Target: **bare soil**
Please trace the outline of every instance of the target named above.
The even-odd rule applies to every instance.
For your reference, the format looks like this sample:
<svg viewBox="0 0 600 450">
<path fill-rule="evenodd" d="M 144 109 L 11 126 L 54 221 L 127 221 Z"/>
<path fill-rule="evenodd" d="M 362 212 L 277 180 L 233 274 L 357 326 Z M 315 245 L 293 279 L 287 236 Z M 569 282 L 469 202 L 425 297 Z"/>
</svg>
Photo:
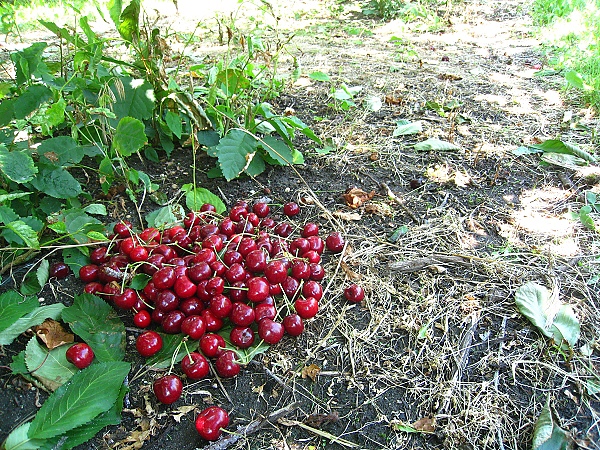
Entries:
<svg viewBox="0 0 600 450">
<path fill-rule="evenodd" d="M 307 163 L 297 168 L 272 168 L 255 179 L 208 180 L 203 172 L 214 163 L 201 155 L 198 161 L 200 183 L 222 197 L 230 207 L 239 199 L 254 201 L 267 196 L 275 204 L 293 200 L 304 204 L 298 224 L 312 219 L 325 231 L 342 230 L 350 243 L 343 256 L 326 256 L 327 291 L 319 313 L 298 339 L 287 338 L 259 357 L 233 380 L 206 380 L 186 385 L 183 397 L 171 407 L 158 404 L 149 390 L 156 373 L 148 373 L 132 381 L 121 425 L 107 429 L 81 448 L 162 449 L 226 448 L 200 440 L 193 427 L 194 412 L 216 403 L 231 412 L 230 430 L 243 435 L 231 448 L 272 449 L 530 449 L 535 422 L 549 395 L 561 425 L 582 449 L 600 448 L 600 399 L 586 390 L 586 382 L 600 373 L 598 283 L 587 284 L 597 271 L 598 237 L 567 215 L 581 207 L 581 193 L 590 189 L 600 192 L 598 167 L 579 172 L 552 166 L 541 167 L 538 156 L 515 156 L 510 152 L 521 145 L 559 136 L 590 150 L 599 119 L 572 92 L 564 91 L 562 76 L 534 77 L 546 58 L 531 28 L 527 0 L 451 2 L 437 12 L 440 22 L 433 30 L 396 21 L 384 23 L 362 15 L 352 3 L 298 2 L 275 8 L 281 30 L 296 34 L 289 47 L 304 75 L 273 102 L 278 111 L 292 110 L 332 146 L 328 153 L 319 153 L 308 139 L 297 139 Z M 515 309 L 514 291 L 528 280 L 559 290 L 561 301 L 573 304 L 581 324 L 580 345 L 588 344 L 592 356 L 562 354 Z M 0 351 L 0 440 L 35 412 L 47 394 L 11 375 L 7 366 L 28 340 L 25 336 Z M 172 197 L 183 183 L 191 182 L 191 151 L 181 148 L 161 164 L 139 164 Z M 331 84 L 314 81 L 306 75 L 316 70 L 330 74 L 333 85 L 363 86 L 348 112 L 336 107 L 330 93 Z M 50 301 L 68 301 L 82 286 L 72 277 L 53 283 L 43 294 Z M 416 152 L 412 145 L 431 137 L 454 143 L 461 149 L 449 152 Z M 342 289 L 351 282 L 359 282 L 368 291 L 364 303 L 352 306 L 343 300 Z M 371 200 L 352 210 L 342 196 L 352 187 L 375 193 Z M 292 404 L 287 418 L 265 423 L 261 430 L 244 436 L 246 426 Z M 413 136 L 392 136 L 398 120 L 422 121 L 423 132 Z M 191 56 L 200 56 L 216 37 L 217 23 L 206 20 L 204 34 Z M 136 217 L 130 204 L 117 198 L 108 204 L 115 218 Z M 135 362 L 132 377 L 143 365 L 131 344 L 136 333 L 130 331 L 128 359 Z M 188 26 L 195 19 L 180 2 L 179 26 Z M 442 116 L 426 104 L 457 105 Z M 369 97 L 379 98 L 383 104 L 375 112 L 367 107 Z M 293 71 L 291 58 L 282 64 L 281 71 Z M 400 426 L 409 425 L 423 432 L 407 433 Z M 146 202 L 143 213 L 156 207 Z M 574 118 L 562 121 L 569 110 Z"/>
</svg>

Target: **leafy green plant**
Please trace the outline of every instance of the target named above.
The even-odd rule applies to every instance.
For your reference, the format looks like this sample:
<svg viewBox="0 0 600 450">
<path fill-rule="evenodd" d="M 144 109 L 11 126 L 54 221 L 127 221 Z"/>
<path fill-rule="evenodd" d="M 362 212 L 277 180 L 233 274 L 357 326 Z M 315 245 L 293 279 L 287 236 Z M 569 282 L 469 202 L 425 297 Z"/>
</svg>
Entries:
<svg viewBox="0 0 600 450">
<path fill-rule="evenodd" d="M 572 215 L 573 219 L 579 220 L 585 227 L 593 231 L 597 231 L 598 229 L 595 222 L 594 217 L 600 215 L 600 200 L 595 192 L 591 191 L 586 191 L 585 196 L 586 204 L 582 206 L 578 212 L 573 212 Z"/>
</svg>

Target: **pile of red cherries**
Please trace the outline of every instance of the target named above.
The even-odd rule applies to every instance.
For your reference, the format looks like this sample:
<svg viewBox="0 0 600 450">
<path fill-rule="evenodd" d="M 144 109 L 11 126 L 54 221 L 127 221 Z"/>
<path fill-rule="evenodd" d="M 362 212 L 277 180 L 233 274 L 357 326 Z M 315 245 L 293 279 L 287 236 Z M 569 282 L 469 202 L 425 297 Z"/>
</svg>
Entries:
<svg viewBox="0 0 600 450">
<path fill-rule="evenodd" d="M 321 282 L 326 274 L 320 259 L 325 249 L 333 253 L 340 253 L 346 245 L 342 233 L 332 232 L 325 239 L 319 237 L 319 226 L 311 221 L 299 227 L 288 219 L 300 214 L 300 207 L 294 202 L 283 205 L 283 215 L 279 221 L 272 217 L 269 204 L 261 202 L 251 205 L 241 200 L 232 208 L 227 216 L 219 215 L 212 204 L 204 204 L 199 211 L 188 213 L 181 224 L 164 229 L 147 228 L 137 234 L 128 222 L 116 223 L 110 244 L 96 248 L 90 254 L 90 264 L 80 267 L 79 276 L 85 284 L 85 292 L 100 296 L 118 308 L 132 311 L 134 324 L 143 329 L 153 326 L 168 334 L 184 333 L 190 339 L 199 341 L 199 351 L 188 352 L 181 362 L 181 369 L 191 380 L 207 377 L 211 369 L 207 358 L 214 359 L 215 372 L 222 377 L 233 377 L 241 371 L 236 352 L 227 348 L 223 328 L 229 329 L 228 342 L 238 349 L 248 349 L 260 340 L 272 345 L 278 343 L 284 335 L 299 336 L 304 330 L 304 321 L 317 315 L 323 292 Z M 229 420 L 225 411 L 217 407 L 210 407 L 198 416 L 196 426 L 201 436 L 210 440 L 216 439 Z M 154 381 L 154 391 L 159 401 L 166 404 L 174 403 L 181 395 L 183 385 L 179 376 L 170 373 Z M 146 330 L 137 337 L 136 348 L 143 357 L 150 357 L 162 349 L 162 336 L 153 330 Z M 354 283 L 345 289 L 344 295 L 350 302 L 361 302 L 365 291 Z"/>
</svg>

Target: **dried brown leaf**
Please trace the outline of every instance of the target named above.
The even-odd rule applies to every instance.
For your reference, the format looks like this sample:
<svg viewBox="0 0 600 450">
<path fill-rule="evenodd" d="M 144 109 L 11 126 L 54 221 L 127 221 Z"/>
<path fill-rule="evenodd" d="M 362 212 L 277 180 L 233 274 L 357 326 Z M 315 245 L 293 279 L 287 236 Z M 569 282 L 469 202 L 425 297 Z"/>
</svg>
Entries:
<svg viewBox="0 0 600 450">
<path fill-rule="evenodd" d="M 457 81 L 462 79 L 462 77 L 458 75 L 445 73 L 446 74 L 442 74 L 438 75 L 438 79 L 443 80 L 453 81 Z"/>
<path fill-rule="evenodd" d="M 72 343 L 74 342 L 74 335 L 64 329 L 60 322 L 58 322 L 52 319 L 47 319 L 42 324 L 35 327 L 33 329 L 36 334 L 46 345 L 49 350 L 51 350 L 62 345 Z"/>
<path fill-rule="evenodd" d="M 178 423 L 180 423 L 182 417 L 195 409 L 196 409 L 196 405 L 185 405 L 178 408 L 174 411 L 173 412 L 173 419 Z"/>
<path fill-rule="evenodd" d="M 415 430 L 433 433 L 435 430 L 435 418 L 426 417 L 418 420 L 413 423 L 412 426 Z"/>
<path fill-rule="evenodd" d="M 333 215 L 343 220 L 350 221 L 357 221 L 361 220 L 362 216 L 358 213 L 349 213 L 341 211 L 335 211 L 334 213 L 333 211 Z"/>
<path fill-rule="evenodd" d="M 354 280 L 360 280 L 362 277 L 362 275 L 358 273 L 353 271 L 348 265 L 348 264 L 342 261 L 341 266 L 343 270 L 349 279 Z"/>
<path fill-rule="evenodd" d="M 343 195 L 344 199 L 349 207 L 353 209 L 356 209 L 363 205 L 364 202 L 371 200 L 375 194 L 374 190 L 368 193 L 361 189 L 354 187 L 347 190 Z"/>
<path fill-rule="evenodd" d="M 308 366 L 305 366 L 302 370 L 301 374 L 302 378 L 307 378 L 307 377 L 311 378 L 313 382 L 316 381 L 317 376 L 321 369 L 318 365 L 314 364 L 312 364 Z"/>
</svg>

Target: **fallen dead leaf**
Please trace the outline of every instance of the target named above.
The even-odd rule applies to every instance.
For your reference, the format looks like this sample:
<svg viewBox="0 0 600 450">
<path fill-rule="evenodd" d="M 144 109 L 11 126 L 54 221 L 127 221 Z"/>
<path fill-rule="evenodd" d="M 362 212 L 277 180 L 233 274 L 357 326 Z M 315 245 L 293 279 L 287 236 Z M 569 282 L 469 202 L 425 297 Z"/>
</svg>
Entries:
<svg viewBox="0 0 600 450">
<path fill-rule="evenodd" d="M 350 221 L 357 221 L 361 220 L 362 216 L 358 213 L 348 213 L 340 211 L 335 211 L 337 212 L 333 212 L 333 215 L 343 220 Z"/>
<path fill-rule="evenodd" d="M 196 409 L 196 405 L 185 405 L 178 408 L 174 411 L 173 412 L 173 419 L 178 423 L 180 423 L 182 417 L 195 409 Z"/>
<path fill-rule="evenodd" d="M 312 364 L 308 366 L 305 366 L 302 370 L 301 374 L 302 378 L 307 378 L 307 377 L 311 378 L 313 382 L 316 381 L 317 376 L 321 369 L 318 365 L 314 364 Z"/>
<path fill-rule="evenodd" d="M 352 209 L 356 209 L 363 205 L 364 202 L 371 200 L 375 194 L 374 190 L 368 193 L 361 189 L 354 187 L 347 190 L 343 195 L 347 205 Z"/>
<path fill-rule="evenodd" d="M 49 350 L 51 350 L 62 345 L 72 343 L 74 342 L 74 335 L 64 329 L 60 322 L 58 322 L 52 319 L 46 319 L 42 324 L 34 327 L 33 329 L 36 334 L 46 345 Z"/>
<path fill-rule="evenodd" d="M 341 266 L 347 276 L 352 280 L 360 280 L 362 277 L 362 275 L 358 273 L 353 271 L 348 265 L 348 264 L 342 261 Z"/>
<path fill-rule="evenodd" d="M 462 79 L 462 77 L 458 75 L 445 73 L 446 74 L 442 74 L 438 75 L 438 79 L 443 80 L 453 81 L 457 81 Z"/>
<path fill-rule="evenodd" d="M 432 418 L 426 417 L 415 421 L 412 425 L 412 427 L 417 430 L 427 432 L 433 433 L 435 430 L 435 418 Z"/>
<path fill-rule="evenodd" d="M 385 103 L 389 105 L 399 105 L 403 102 L 403 98 L 401 97 L 396 96 L 392 95 L 386 95 L 385 98 Z"/>
</svg>

